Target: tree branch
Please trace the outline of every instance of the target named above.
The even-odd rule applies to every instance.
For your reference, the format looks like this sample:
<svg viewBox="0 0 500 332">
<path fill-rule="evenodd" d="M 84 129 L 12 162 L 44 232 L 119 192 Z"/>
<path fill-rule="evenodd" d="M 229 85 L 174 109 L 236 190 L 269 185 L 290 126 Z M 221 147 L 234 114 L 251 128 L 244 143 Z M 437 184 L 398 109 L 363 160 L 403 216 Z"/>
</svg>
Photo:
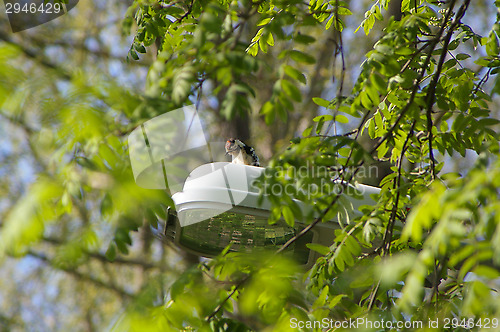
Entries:
<svg viewBox="0 0 500 332">
<path fill-rule="evenodd" d="M 383 137 L 381 137 L 375 146 L 371 151 L 371 153 L 375 152 L 382 144 L 385 141 L 392 135 L 396 128 L 399 128 L 399 123 L 403 118 L 409 110 L 413 103 L 417 93 L 419 89 L 419 85 L 422 81 L 425 75 L 426 69 L 429 65 L 432 57 L 432 53 L 439 42 L 441 38 L 453 12 L 453 8 L 457 0 L 451 0 L 451 2 L 444 18 L 444 21 L 435 37 L 429 43 L 427 55 L 425 62 L 421 68 L 422 69 L 417 79 L 409 99 L 407 103 L 392 126 L 389 129 Z"/>
<path fill-rule="evenodd" d="M 43 56 L 38 52 L 32 49 L 30 49 L 16 42 L 8 35 L 4 32 L 0 30 L 0 40 L 1 40 L 16 47 L 23 53 L 28 57 L 36 61 L 45 67 L 50 69 L 57 73 L 59 76 L 65 80 L 71 80 L 72 76 L 69 72 L 58 65 L 50 61 Z"/>
<path fill-rule="evenodd" d="M 120 288 L 115 285 L 107 283 L 101 280 L 89 275 L 83 273 L 73 268 L 57 268 L 77 278 L 91 283 L 95 285 L 109 290 L 114 292 L 118 294 L 122 297 L 128 299 L 130 299 L 135 295 Z M 29 248 L 27 255 L 31 256 L 38 259 L 48 265 L 54 266 L 53 262 L 45 255 L 41 253 L 36 252 L 30 249 Z"/>
<path fill-rule="evenodd" d="M 44 40 L 41 38 L 34 37 L 30 37 L 30 41 L 36 44 L 48 45 L 59 46 L 65 48 L 71 48 L 75 50 L 87 52 L 88 54 L 93 55 L 100 58 L 122 61 L 125 59 L 125 56 L 117 55 L 100 49 L 92 50 L 83 43 L 73 43 L 63 40 Z M 144 67 L 148 68 L 153 64 L 147 61 L 142 60 L 140 61 L 132 61 L 128 63 L 132 65 Z"/>
<path fill-rule="evenodd" d="M 442 70 L 447 54 L 449 44 L 454 31 L 459 24 L 465 13 L 470 2 L 470 0 L 466 0 L 459 10 L 449 28 L 444 40 L 443 46 L 436 70 L 434 73 L 433 78 L 429 85 L 427 92 L 427 107 L 426 112 L 428 136 L 429 154 L 432 181 L 436 178 L 435 170 L 435 164 L 436 162 L 434 157 L 432 144 L 433 140 L 433 135 L 432 130 L 433 126 L 432 113 L 432 109 L 436 99 L 436 89 Z M 451 12 L 453 3 L 451 4 L 449 11 Z M 447 22 L 446 20 L 443 24 L 444 27 Z"/>
<path fill-rule="evenodd" d="M 232 297 L 246 281 L 250 278 L 250 274 L 246 276 L 235 285 L 233 289 L 221 303 L 219 303 L 212 313 L 208 316 L 204 319 L 208 322 L 209 321 L 221 310 L 225 303 L 231 299 Z"/>
<path fill-rule="evenodd" d="M 396 197 L 392 209 L 391 214 L 382 243 L 381 248 L 382 248 L 381 255 L 385 256 L 390 253 L 390 246 L 392 239 L 393 230 L 396 219 L 399 203 L 400 195 L 400 191 L 399 189 L 401 184 L 402 170 L 402 164 L 405 153 L 407 149 L 407 145 L 410 139 L 413 135 L 414 130 L 417 120 L 414 120 L 411 128 L 408 134 L 402 147 L 402 150 L 398 159 L 398 173 L 396 178 L 393 184 L 393 189 L 396 190 Z M 373 289 L 370 295 L 370 301 L 368 306 L 368 310 L 372 310 L 380 284 L 381 280 L 379 280 L 377 284 Z"/>
<path fill-rule="evenodd" d="M 146 270 L 150 269 L 159 268 L 155 264 L 147 262 L 137 259 L 128 259 L 121 257 L 116 257 L 112 262 L 104 255 L 100 253 L 94 252 L 89 251 L 83 248 L 82 249 L 83 252 L 90 257 L 102 262 L 109 263 L 116 263 L 126 265 L 134 265 L 139 266 Z M 43 237 L 42 240 L 52 244 L 59 245 L 66 244 L 62 240 L 51 237 Z"/>
</svg>

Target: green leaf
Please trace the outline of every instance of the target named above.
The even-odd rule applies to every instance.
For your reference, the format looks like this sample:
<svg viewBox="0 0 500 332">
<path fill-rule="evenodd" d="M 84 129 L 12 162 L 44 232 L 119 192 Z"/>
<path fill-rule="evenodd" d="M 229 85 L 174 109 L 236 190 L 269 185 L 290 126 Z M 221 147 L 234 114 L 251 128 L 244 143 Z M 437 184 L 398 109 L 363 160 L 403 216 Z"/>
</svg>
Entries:
<svg viewBox="0 0 500 332">
<path fill-rule="evenodd" d="M 312 307 L 314 308 L 312 309 L 317 309 L 322 307 L 325 305 L 327 297 L 329 293 L 329 286 L 327 285 L 325 285 L 322 290 L 320 294 L 316 300 L 315 301 Z"/>
<path fill-rule="evenodd" d="M 270 21 L 271 23 L 272 18 L 268 17 L 261 19 L 257 24 L 257 26 L 262 26 L 267 25 Z"/>
<path fill-rule="evenodd" d="M 139 60 L 139 57 L 136 51 L 132 50 L 130 50 L 128 54 L 133 60 Z"/>
<path fill-rule="evenodd" d="M 494 126 L 500 123 L 500 121 L 499 119 L 491 118 L 483 118 L 478 121 L 478 124 L 481 126 Z"/>
<path fill-rule="evenodd" d="M 313 128 L 311 127 L 309 127 L 305 129 L 302 134 L 303 137 L 307 137 L 310 136 Z"/>
<path fill-rule="evenodd" d="M 342 20 L 338 16 L 334 15 L 332 15 L 328 21 L 325 27 L 325 30 L 331 29 L 330 28 L 333 24 L 335 28 L 335 29 L 340 32 L 342 32 L 344 28 L 344 24 Z M 334 24 L 335 22 L 335 26 Z"/>
<path fill-rule="evenodd" d="M 284 92 L 291 98 L 297 102 L 301 102 L 302 100 L 302 96 L 300 91 L 294 84 L 289 81 L 285 79 L 284 79 L 282 80 L 281 81 L 281 86 Z"/>
<path fill-rule="evenodd" d="M 470 55 L 469 54 L 461 53 L 456 55 L 457 60 L 464 60 L 470 58 Z"/>
<path fill-rule="evenodd" d="M 361 91 L 359 96 L 361 101 L 362 106 L 367 109 L 371 109 L 373 106 L 373 104 L 370 98 L 369 97 L 368 93 L 364 90 L 362 91 Z"/>
<path fill-rule="evenodd" d="M 268 44 L 264 41 L 265 40 L 261 38 L 261 39 L 258 40 L 258 44 L 260 48 L 263 51 L 261 52 L 267 53 L 268 48 Z"/>
<path fill-rule="evenodd" d="M 374 116 L 374 118 L 376 126 L 376 131 L 381 131 L 384 127 L 384 126 L 382 118 L 381 112 L 376 112 Z"/>
<path fill-rule="evenodd" d="M 200 25 L 205 29 L 210 32 L 215 33 L 220 33 L 220 28 L 222 24 L 222 23 L 221 19 L 212 13 L 210 12 L 204 12 L 202 16 L 201 15 Z"/>
<path fill-rule="evenodd" d="M 287 205 L 286 205 L 282 207 L 282 214 L 286 222 L 289 226 L 293 227 L 295 222 L 295 218 L 291 208 Z"/>
<path fill-rule="evenodd" d="M 76 163 L 83 167 L 88 169 L 91 170 L 98 170 L 98 168 L 96 164 L 91 160 L 85 157 L 81 156 L 76 156 L 75 159 Z"/>
<path fill-rule="evenodd" d="M 275 104 L 275 108 L 278 115 L 283 122 L 286 122 L 288 117 L 288 114 L 286 110 L 281 103 L 282 102 L 278 102 Z"/>
<path fill-rule="evenodd" d="M 500 42 L 498 37 L 495 32 L 491 31 L 486 44 L 486 51 L 488 55 L 493 56 L 498 56 L 500 47 Z"/>
<path fill-rule="evenodd" d="M 285 65 L 284 68 L 285 74 L 286 74 L 290 77 L 300 82 L 301 83 L 305 84 L 307 83 L 305 75 L 300 71 L 291 66 L 287 65 Z"/>
<path fill-rule="evenodd" d="M 174 77 L 173 82 L 172 99 L 176 104 L 180 104 L 187 98 L 191 91 L 191 84 L 194 79 L 194 74 L 192 66 L 187 66 L 179 69 L 176 73 Z"/>
<path fill-rule="evenodd" d="M 344 298 L 348 296 L 344 294 L 338 294 L 340 295 L 336 295 L 331 301 L 330 299 L 329 308 L 332 309 L 337 306 L 337 304 Z"/>
<path fill-rule="evenodd" d="M 114 261 L 116 257 L 116 248 L 114 243 L 111 243 L 108 248 L 105 254 L 106 258 L 110 261 Z"/>
<path fill-rule="evenodd" d="M 377 73 L 373 73 L 370 77 L 370 81 L 380 94 L 385 94 L 385 93 L 387 89 L 387 82 L 382 76 Z"/>
<path fill-rule="evenodd" d="M 364 20 L 362 24 L 365 33 L 367 36 L 373 27 L 375 22 L 375 17 L 372 15 L 370 15 Z"/>
<path fill-rule="evenodd" d="M 477 265 L 479 266 L 475 267 L 472 271 L 475 275 L 487 278 L 491 280 L 497 279 L 500 275 L 499 271 L 491 267 L 484 265 Z"/>
<path fill-rule="evenodd" d="M 345 116 L 340 114 L 336 114 L 338 115 L 335 115 L 335 121 L 337 121 L 337 122 L 345 124 L 349 122 L 348 118 Z"/>
<path fill-rule="evenodd" d="M 320 244 L 314 243 L 308 243 L 306 244 L 307 248 L 308 248 L 321 254 L 322 255 L 326 255 L 330 252 L 330 248 L 326 246 Z"/>
<path fill-rule="evenodd" d="M 359 243 L 355 240 L 353 236 L 347 236 L 345 243 L 345 246 L 346 248 L 352 255 L 357 256 L 361 254 L 361 249 Z"/>
<path fill-rule="evenodd" d="M 336 252 L 337 255 L 333 256 L 335 257 L 334 260 L 335 265 L 341 272 L 344 271 L 345 267 L 345 264 L 343 259 L 337 254 L 338 250 Z"/>
<path fill-rule="evenodd" d="M 274 46 L 274 39 L 272 33 L 269 33 L 267 36 L 267 37 L 266 41 L 268 45 L 273 46 Z"/>
<path fill-rule="evenodd" d="M 259 47 L 258 43 L 254 42 L 246 49 L 246 52 L 252 56 L 257 56 L 259 48 Z"/>
<path fill-rule="evenodd" d="M 144 45 L 140 44 L 134 44 L 134 48 L 137 52 L 145 54 L 146 52 L 146 47 L 145 49 Z"/>
<path fill-rule="evenodd" d="M 339 7 L 334 7 L 336 10 L 338 15 L 342 15 L 346 16 L 354 14 L 347 8 L 342 6 L 337 6 Z"/>
<path fill-rule="evenodd" d="M 331 102 L 319 97 L 313 97 L 312 99 L 315 104 L 322 107 L 329 108 L 329 105 L 330 107 L 332 103 Z"/>
<path fill-rule="evenodd" d="M 316 61 L 314 57 L 308 54 L 304 53 L 300 51 L 294 50 L 287 52 L 291 59 L 298 62 L 308 64 L 314 64 Z"/>
<path fill-rule="evenodd" d="M 332 121 L 334 118 L 334 116 L 330 114 L 325 114 L 327 115 L 321 115 L 314 118 L 313 119 L 314 122 L 327 121 Z"/>
<path fill-rule="evenodd" d="M 311 36 L 298 33 L 297 33 L 294 37 L 294 41 L 301 44 L 306 44 L 306 45 L 314 43 L 316 40 L 317 39 Z"/>
<path fill-rule="evenodd" d="M 383 44 L 379 42 L 374 47 L 374 49 L 383 54 L 387 55 L 391 55 L 395 52 L 394 51 L 393 47 Z"/>
</svg>

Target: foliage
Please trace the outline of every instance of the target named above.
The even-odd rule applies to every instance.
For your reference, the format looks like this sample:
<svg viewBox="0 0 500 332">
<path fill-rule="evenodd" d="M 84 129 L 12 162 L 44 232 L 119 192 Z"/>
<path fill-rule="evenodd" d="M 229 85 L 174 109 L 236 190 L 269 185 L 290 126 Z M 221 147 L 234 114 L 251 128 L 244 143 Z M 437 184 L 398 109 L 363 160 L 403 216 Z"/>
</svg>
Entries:
<svg viewBox="0 0 500 332">
<path fill-rule="evenodd" d="M 389 19 L 382 37 L 367 54 L 357 81 L 349 98 L 338 94 L 333 100 L 313 99 L 317 105 L 331 110 L 332 114 L 316 118 L 317 125 L 307 129 L 301 138 L 293 139 L 289 149 L 273 160 L 261 187 L 279 185 L 291 189 L 285 194 L 269 195 L 273 208 L 271 222 L 282 218 L 292 225 L 301 212 L 292 198 L 313 203 L 319 217 L 308 216 L 311 225 L 333 219 L 341 206 L 329 180 L 335 175 L 345 181 L 352 181 L 362 168 L 374 159 L 391 161 L 394 170 L 381 183 L 382 190 L 376 205 L 362 207 L 363 215 L 342 225 L 330 247 L 310 246 L 323 255 L 309 273 L 308 290 L 316 298 L 301 305 L 291 302 L 281 306 L 297 308 L 283 317 L 320 321 L 328 317 L 344 320 L 354 317 L 397 320 L 406 317 L 416 320 L 450 317 L 484 318 L 499 316 L 498 302 L 486 285 L 498 277 L 495 240 L 500 232 L 497 213 L 498 203 L 498 134 L 495 129 L 499 121 L 491 116 L 492 94 L 485 89 L 489 76 L 498 73 L 498 20 L 486 38 L 477 34 L 463 22 L 471 1 L 438 3 L 419 1 L 402 1 L 402 20 Z M 312 1 L 308 4 L 292 1 L 242 2 L 179 3 L 175 5 L 143 6 L 135 13 L 140 27 L 134 43 L 147 46 L 152 39 L 164 36 L 158 62 L 175 56 L 176 61 L 166 61 L 160 80 L 177 82 L 175 68 L 188 65 L 195 81 L 215 80 L 217 88 L 229 87 L 222 107 L 230 107 L 223 113 L 229 118 L 249 108 L 246 99 L 253 95 L 252 89 L 240 83 L 242 78 L 255 72 L 259 65 L 248 56 L 259 58 L 260 52 L 267 53 L 275 44 L 286 43 L 288 47 L 277 55 L 281 61 L 280 76 L 275 82 L 270 99 L 262 105 L 261 112 L 269 126 L 277 117 L 287 122 L 287 111 L 302 100 L 300 85 L 308 82 L 299 65 L 315 64 L 316 57 L 304 50 L 317 39 L 301 32 L 307 26 L 320 26 L 343 33 L 343 15 L 351 14 L 347 3 L 340 1 Z M 443 163 L 437 155 L 465 155 L 468 149 L 480 155 L 476 166 L 466 174 L 442 173 Z M 231 294 L 240 309 L 225 308 L 227 312 L 239 313 L 244 323 L 246 296 L 266 297 L 265 288 L 255 289 L 241 280 L 237 294 Z M 375 20 L 382 20 L 390 1 L 380 1 L 371 7 L 360 26 L 368 34 L 374 27 Z M 354 121 L 359 118 L 357 129 L 349 135 L 332 136 L 323 127 L 325 123 Z M 248 25 L 251 16 L 256 30 L 254 37 L 246 43 L 238 41 L 243 25 Z M 280 326 L 282 318 L 259 317 L 257 322 L 247 323 L 254 329 L 260 329 L 259 324 Z M 183 93 L 166 88 L 160 91 L 178 101 L 190 94 L 192 83 L 185 86 Z M 319 174 L 303 175 L 292 171 L 310 166 L 315 167 L 336 165 Z M 375 144 L 368 150 L 358 143 L 358 138 L 366 131 Z M 237 73 L 228 58 L 228 45 L 232 57 L 240 57 L 244 72 Z M 165 15 L 171 16 L 159 34 L 151 27 Z M 209 316 L 207 323 L 228 319 L 218 309 L 215 315 Z M 243 280 L 257 278 L 258 272 L 247 272 Z M 489 299 L 486 306 L 479 306 L 479 297 Z M 297 187 L 320 187 L 315 193 Z M 486 56 L 469 50 L 479 48 L 486 50 Z M 286 298 L 290 291 L 284 290 L 278 298 Z M 241 100 L 234 99 L 233 91 L 238 91 Z M 169 39 L 175 35 L 177 39 L 174 46 Z M 189 53 L 194 61 L 184 61 Z M 408 216 L 405 208 L 414 206 Z M 210 51 L 215 48 L 218 54 L 214 57 Z M 413 260 L 412 265 L 400 263 Z M 184 27 L 185 34 L 178 33 Z"/>
<path fill-rule="evenodd" d="M 121 289 L 120 295 L 131 299 L 113 330 L 175 330 L 228 331 L 295 330 L 290 322 L 343 322 L 351 320 L 424 322 L 440 320 L 439 329 L 444 330 L 444 321 L 455 318 L 461 328 L 500 316 L 500 302 L 498 296 L 500 237 L 499 201 L 500 169 L 498 125 L 499 57 L 500 14 L 483 37 L 464 22 L 474 6 L 470 0 L 430 1 L 402 0 L 400 21 L 386 14 L 396 1 L 376 1 L 354 27 L 347 24 L 349 15 L 356 14 L 352 2 L 315 0 L 231 1 L 155 1 L 135 0 L 128 10 L 122 27 L 127 33 L 136 28 L 127 58 L 132 63 L 154 54 L 143 97 L 100 77 L 97 84 L 74 72 L 67 79 L 70 87 L 54 94 L 47 85 L 38 94 L 54 96 L 39 108 L 40 117 L 53 117 L 30 143 L 43 145 L 56 162 L 36 165 L 40 170 L 37 181 L 11 209 L 2 225 L 0 257 L 31 255 L 36 244 L 48 240 L 53 225 L 79 219 L 85 232 L 59 247 L 51 264 L 62 270 L 76 272 L 102 247 L 99 234 L 102 223 L 114 225 L 106 256 L 109 260 L 120 259 L 134 247 L 133 231 L 148 228 L 171 202 L 166 193 L 139 189 L 133 184 L 124 136 L 142 122 L 164 112 L 204 99 L 218 99 L 218 121 L 230 121 L 255 112 L 270 129 L 279 122 L 294 122 L 305 102 L 314 102 L 314 114 L 307 129 L 292 136 L 286 150 L 274 156 L 259 183 L 262 189 L 280 187 L 279 193 L 266 192 L 272 205 L 270 224 L 282 218 L 291 226 L 305 220 L 304 232 L 320 223 L 337 222 L 338 228 L 330 245 L 309 245 L 321 255 L 309 272 L 279 253 L 226 253 L 188 268 L 171 283 L 168 293 L 163 294 L 163 278 L 133 294 Z M 27 74 L 13 65 L 0 68 L 1 115 L 30 132 L 35 132 L 21 110 L 30 101 L 17 86 L 31 84 Z M 389 162 L 392 171 L 380 182 L 381 192 L 372 206 L 360 206 L 361 215 L 347 218 L 345 197 L 339 192 L 348 192 L 370 165 L 379 162 Z M 310 96 L 308 88 L 315 83 L 309 69 L 319 63 L 322 55 L 311 52 L 321 42 L 319 30 L 336 40 L 333 55 L 341 64 L 335 75 L 335 93 Z M 346 67 L 344 37 L 357 28 L 366 34 L 381 33 L 381 37 L 366 54 L 359 72 Z M 269 91 L 261 91 L 259 78 L 270 57 L 277 62 Z M 458 157 L 475 157 L 474 167 L 452 173 L 446 163 Z M 0 54 L 6 64 L 23 50 L 3 44 Z M 345 77 L 355 73 L 358 79 L 346 95 Z M 300 209 L 295 200 L 306 202 L 312 207 L 310 214 Z M 89 205 L 100 212 L 91 215 L 81 212 Z M 322 326 L 303 326 L 302 331 L 322 330 Z M 500 13 L 499 0 L 487 7 Z"/>
</svg>

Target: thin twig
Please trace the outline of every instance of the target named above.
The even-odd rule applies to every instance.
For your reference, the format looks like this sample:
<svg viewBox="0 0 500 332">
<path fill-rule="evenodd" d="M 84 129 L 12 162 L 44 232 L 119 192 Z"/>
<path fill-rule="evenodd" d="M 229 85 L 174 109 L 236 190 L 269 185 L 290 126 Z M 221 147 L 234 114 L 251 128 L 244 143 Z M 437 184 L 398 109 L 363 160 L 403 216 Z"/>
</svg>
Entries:
<svg viewBox="0 0 500 332">
<path fill-rule="evenodd" d="M 426 59 L 419 76 L 416 80 L 416 83 L 413 89 L 409 99 L 407 103 L 392 126 L 391 126 L 383 137 L 381 137 L 377 143 L 371 151 L 371 153 L 375 152 L 393 133 L 399 127 L 399 123 L 403 118 L 409 110 L 413 104 L 414 100 L 419 89 L 419 85 L 422 81 L 425 75 L 426 69 L 429 65 L 432 57 L 432 53 L 440 40 L 443 34 L 447 24 L 453 12 L 453 8 L 457 0 L 452 0 L 450 4 L 447 12 L 445 16 L 444 21 L 434 39 L 429 42 L 428 50 Z"/>
<path fill-rule="evenodd" d="M 491 72 L 494 68 L 490 67 L 487 71 L 486 73 L 481 79 L 476 86 L 473 92 L 472 93 L 474 96 L 480 89 L 482 84 L 484 84 L 488 79 Z"/>
<path fill-rule="evenodd" d="M 436 98 L 436 90 L 437 86 L 447 54 L 449 44 L 454 31 L 459 24 L 461 19 L 465 14 L 467 8 L 471 0 L 466 0 L 462 6 L 461 6 L 444 39 L 442 52 L 441 52 L 437 67 L 432 80 L 429 84 L 427 92 L 427 107 L 426 112 L 428 136 L 429 155 L 431 172 L 431 179 L 435 180 L 436 176 L 435 171 L 435 166 L 436 162 L 434 157 L 433 148 L 433 134 L 432 130 L 433 126 L 432 111 Z M 454 8 L 450 5 L 449 12 Z M 446 25 L 446 20 L 442 26 Z"/>
<path fill-rule="evenodd" d="M 331 128 L 334 123 L 336 127 L 336 124 L 335 117 L 338 113 L 340 108 L 343 91 L 346 69 L 345 60 L 343 48 L 343 44 L 342 33 L 336 29 L 338 36 L 336 43 L 336 47 L 335 51 L 334 60 L 340 55 L 342 65 L 340 77 L 339 84 L 336 97 L 337 102 L 335 111 L 333 112 L 334 118 L 330 122 L 326 131 L 327 135 L 331 129 Z M 334 27 L 337 28 L 338 12 L 338 0 L 335 3 L 335 23 Z M 336 134 L 336 128 L 335 126 L 335 136 Z"/>
<path fill-rule="evenodd" d="M 180 18 L 176 20 L 177 21 L 175 22 L 180 24 L 185 18 L 191 14 L 194 3 L 195 0 L 192 0 L 188 6 L 187 10 Z"/>
<path fill-rule="evenodd" d="M 221 303 L 219 303 L 212 313 L 208 316 L 204 319 L 208 322 L 209 321 L 220 311 L 227 301 L 229 301 L 239 288 L 250 278 L 250 274 L 246 276 L 235 285 L 233 289 Z"/>
<path fill-rule="evenodd" d="M 23 53 L 28 57 L 36 61 L 45 67 L 53 70 L 62 78 L 66 80 L 71 80 L 72 78 L 71 74 L 66 70 L 58 65 L 48 60 L 48 59 L 41 55 L 41 52 L 28 48 L 23 45 L 19 44 L 13 40 L 10 36 L 0 30 L 0 39 L 9 44 L 13 45 L 19 49 Z"/>
<path fill-rule="evenodd" d="M 155 264 L 147 262 L 142 259 L 128 259 L 120 257 L 117 257 L 111 261 L 114 263 L 126 265 L 136 265 L 141 267 L 146 270 L 151 269 L 158 268 Z M 90 257 L 102 262 L 110 262 L 110 260 L 103 254 L 86 250 L 85 248 L 81 248 L 83 252 Z M 44 236 L 42 239 L 44 241 L 56 245 L 64 245 L 65 243 L 64 241 L 53 237 Z"/>
<path fill-rule="evenodd" d="M 353 179 L 364 163 L 363 159 L 358 164 L 347 181 L 346 182 L 344 178 L 340 181 L 342 188 L 341 192 L 337 194 L 326 208 L 322 212 L 320 216 L 315 219 L 312 223 L 307 226 L 300 232 L 295 236 L 286 242 L 276 253 L 280 253 L 292 244 L 303 236 L 322 220 L 330 210 L 336 203 L 340 197 L 347 186 Z M 355 139 L 357 139 L 366 118 L 369 112 L 367 112 L 364 117 L 357 129 Z M 345 164 L 347 167 L 349 163 L 352 156 L 352 148 L 346 160 Z M 342 171 L 342 176 L 346 175 Z"/>
<path fill-rule="evenodd" d="M 92 283 L 96 285 L 115 292 L 121 296 L 128 299 L 132 298 L 135 295 L 130 293 L 125 290 L 120 288 L 115 285 L 107 283 L 90 275 L 87 275 L 73 268 L 65 267 L 59 267 L 61 270 L 78 278 Z M 54 265 L 53 261 L 45 255 L 41 253 L 33 251 L 34 250 L 29 249 L 27 253 L 29 255 L 40 260 L 45 263 L 52 266 Z"/>
<path fill-rule="evenodd" d="M 391 214 L 384 238 L 383 242 L 383 246 L 382 255 L 387 255 L 390 251 L 390 243 L 392 239 L 393 230 L 399 205 L 400 193 L 399 189 L 401 185 L 402 170 L 402 166 L 405 153 L 407 149 L 407 145 L 410 139 L 413 135 L 414 130 L 417 120 L 414 120 L 411 127 L 409 132 L 402 147 L 402 150 L 398 159 L 398 173 L 396 178 L 393 184 L 393 189 L 397 190 L 396 195 L 395 201 L 392 209 Z"/>
<path fill-rule="evenodd" d="M 409 140 L 413 134 L 414 130 L 417 120 L 414 120 L 411 127 L 410 131 L 407 136 L 403 145 L 401 153 L 398 159 L 398 175 L 394 182 L 393 187 L 394 190 L 397 190 L 396 195 L 395 201 L 393 204 L 393 206 L 382 244 L 382 249 L 381 253 L 383 257 L 390 253 L 390 244 L 392 240 L 393 229 L 396 219 L 399 202 L 400 194 L 399 188 L 401 183 L 402 169 L 402 163 L 407 147 Z M 378 292 L 381 280 L 379 279 L 378 283 L 373 289 L 370 295 L 370 299 L 368 307 L 369 312 L 373 307 L 375 302 L 376 296 Z"/>
</svg>

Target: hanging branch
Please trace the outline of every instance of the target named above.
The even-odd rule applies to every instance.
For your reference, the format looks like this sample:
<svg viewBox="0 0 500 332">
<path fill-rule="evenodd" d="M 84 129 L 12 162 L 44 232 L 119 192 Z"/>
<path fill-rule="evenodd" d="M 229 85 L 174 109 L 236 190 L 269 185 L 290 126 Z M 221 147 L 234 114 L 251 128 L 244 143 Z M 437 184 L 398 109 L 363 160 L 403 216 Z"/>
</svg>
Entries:
<svg viewBox="0 0 500 332">
<path fill-rule="evenodd" d="M 401 152 L 397 162 L 398 169 L 398 173 L 396 178 L 393 184 L 393 189 L 396 190 L 396 195 L 391 212 L 391 214 L 382 243 L 381 247 L 382 251 L 382 256 L 388 255 L 390 252 L 390 244 L 392 240 L 393 229 L 396 219 L 400 196 L 400 191 L 397 189 L 401 187 L 402 168 L 402 164 L 405 153 L 408 147 L 408 143 L 410 139 L 413 135 L 415 126 L 417 121 L 414 120 L 411 127 L 410 131 L 407 136 L 403 144 Z M 369 297 L 369 301 L 368 310 L 372 310 L 380 284 L 381 280 L 379 280 L 372 290 L 372 291 Z"/>
<path fill-rule="evenodd" d="M 436 161 L 433 152 L 433 136 L 432 129 L 433 125 L 432 114 L 432 109 L 436 99 L 436 89 L 447 54 L 449 44 L 454 31 L 458 26 L 461 20 L 465 14 L 471 0 L 466 0 L 457 13 L 453 22 L 452 22 L 444 39 L 443 46 L 438 63 L 435 73 L 427 91 L 427 107 L 426 112 L 428 136 L 429 155 L 431 171 L 431 177 L 433 181 L 436 177 L 435 168 Z M 447 23 L 447 19 L 443 24 L 443 28 Z M 450 5 L 449 13 L 453 9 Z"/>
<path fill-rule="evenodd" d="M 456 0 L 452 0 L 450 4 L 446 14 L 444 18 L 444 22 L 441 26 L 440 29 L 433 39 L 429 42 L 427 56 L 424 64 L 422 65 L 420 73 L 416 80 L 409 99 L 407 103 L 400 113 L 396 120 L 383 137 L 381 137 L 377 143 L 373 148 L 370 153 L 375 152 L 388 138 L 392 136 L 393 132 L 398 128 L 399 128 L 399 124 L 411 107 L 419 90 L 419 85 L 425 77 L 426 69 L 430 64 L 432 58 L 432 54 L 440 40 L 445 30 L 447 21 L 448 23 L 452 15 Z M 416 51 L 420 53 L 420 50 Z M 407 67 L 405 65 L 403 68 Z"/>
<path fill-rule="evenodd" d="M 90 275 L 85 274 L 73 268 L 61 268 L 61 270 L 77 278 L 91 283 L 114 292 L 118 294 L 123 298 L 130 299 L 134 297 L 134 294 L 130 293 L 125 290 L 120 288 L 115 285 L 107 283 Z M 43 254 L 34 251 L 30 249 L 27 253 L 27 255 L 31 256 L 38 259 L 43 262 L 51 266 L 55 265 L 54 264 L 51 259 Z"/>
</svg>

